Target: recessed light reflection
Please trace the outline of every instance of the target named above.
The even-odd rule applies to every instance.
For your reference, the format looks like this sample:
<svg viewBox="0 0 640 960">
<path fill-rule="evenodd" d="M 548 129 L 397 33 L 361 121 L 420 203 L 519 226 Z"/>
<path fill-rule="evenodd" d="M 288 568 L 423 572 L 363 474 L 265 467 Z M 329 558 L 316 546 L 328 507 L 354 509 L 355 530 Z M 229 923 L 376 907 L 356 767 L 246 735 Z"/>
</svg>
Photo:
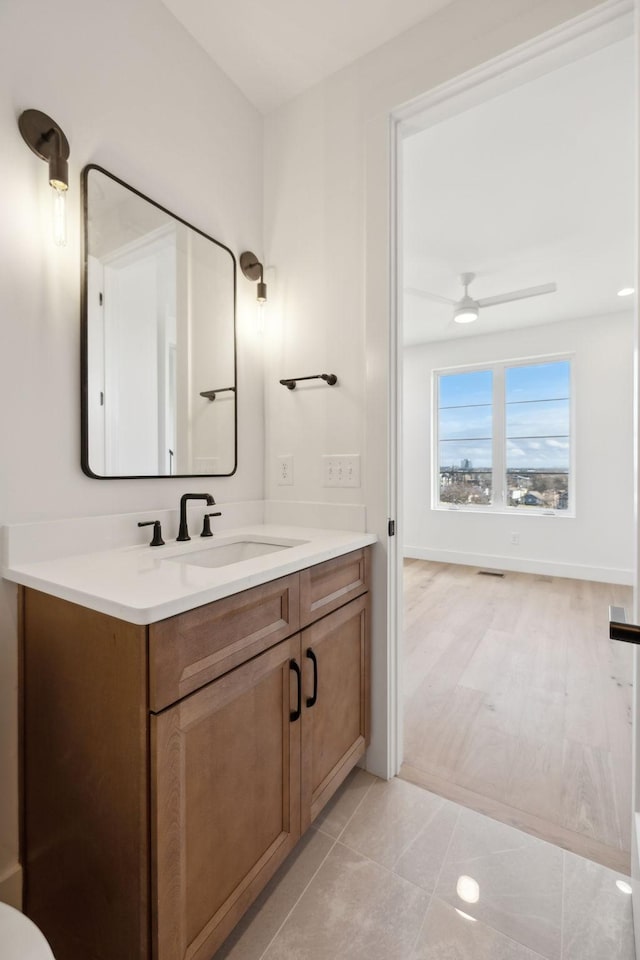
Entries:
<svg viewBox="0 0 640 960">
<path fill-rule="evenodd" d="M 631 885 L 627 882 L 622 880 L 616 880 L 616 887 L 622 892 L 629 895 L 632 894 L 632 889 Z"/>
<path fill-rule="evenodd" d="M 620 289 L 617 293 L 618 296 L 621 297 L 629 296 L 635 293 L 635 289 L 630 287 L 625 287 Z"/>
<path fill-rule="evenodd" d="M 465 919 L 472 922 L 477 922 L 477 918 L 475 918 L 457 908 L 454 908 L 459 915 Z"/>
<path fill-rule="evenodd" d="M 477 903 L 480 896 L 479 889 L 479 885 L 477 881 L 471 877 L 462 874 L 457 881 L 456 891 L 460 899 L 468 903 Z"/>
</svg>

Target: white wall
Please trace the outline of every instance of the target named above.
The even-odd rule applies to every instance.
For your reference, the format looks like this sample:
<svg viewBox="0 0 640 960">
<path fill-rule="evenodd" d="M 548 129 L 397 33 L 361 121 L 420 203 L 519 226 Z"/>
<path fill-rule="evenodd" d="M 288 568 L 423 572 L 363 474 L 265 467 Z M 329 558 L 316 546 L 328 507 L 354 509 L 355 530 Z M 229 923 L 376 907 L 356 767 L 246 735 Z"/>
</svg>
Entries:
<svg viewBox="0 0 640 960">
<path fill-rule="evenodd" d="M 266 380 L 266 495 L 325 501 L 361 499 L 367 506 L 368 529 L 380 536 L 373 563 L 372 742 L 366 764 L 382 776 L 396 771 L 392 739 L 387 722 L 387 679 L 395 670 L 387 646 L 387 520 L 389 507 L 388 436 L 390 193 L 392 151 L 390 115 L 396 107 L 598 5 L 594 0 L 456 0 L 425 21 L 268 115 L 265 130 L 265 257 L 270 270 L 271 290 L 268 318 Z M 322 486 L 321 453 L 362 453 L 362 490 L 327 489 Z M 333 371 L 341 379 L 339 387 L 289 393 L 277 383 L 280 377 Z M 275 457 L 286 452 L 294 455 L 294 486 L 276 486 Z"/>
<path fill-rule="evenodd" d="M 0 233 L 0 523 L 177 507 L 178 496 L 191 486 L 213 492 L 218 501 L 260 499 L 263 493 L 262 345 L 254 338 L 255 288 L 239 276 L 239 469 L 235 477 L 186 483 L 183 479 L 93 481 L 80 471 L 80 189 L 80 169 L 88 162 L 98 163 L 239 253 L 247 248 L 262 252 L 262 118 L 158 0 L 62 0 L 53 8 L 42 0 L 4 0 L 0 6 L 0 123 L 2 202 Z M 0 896 L 15 897 L 17 853 L 16 722 L 16 619 L 14 590 L 3 583 L 0 606 Z M 50 239 L 50 192 L 46 164 L 32 154 L 20 136 L 16 120 L 23 108 L 42 109 L 60 124 L 70 141 L 69 246 L 58 250 Z"/>
<path fill-rule="evenodd" d="M 581 319 L 507 332 L 408 347 L 404 352 L 403 420 L 404 556 L 622 583 L 633 583 L 633 316 L 625 312 L 602 318 Z M 576 490 L 575 517 L 527 515 L 525 510 L 494 514 L 432 509 L 432 370 L 454 366 L 533 357 L 554 353 L 573 354 L 573 395 L 575 419 Z M 511 533 L 519 534 L 519 545 L 511 545 Z"/>
<path fill-rule="evenodd" d="M 251 107 L 156 0 L 60 0 L 54 10 L 42 0 L 4 0 L 0 8 L 0 112 L 3 213 L 0 223 L 0 441 L 4 464 L 0 481 L 0 522 L 173 507 L 184 481 L 93 481 L 79 470 L 79 168 L 90 161 L 99 163 L 239 252 L 247 247 L 260 254 L 260 121 Z M 265 165 L 265 244 L 271 295 L 266 317 L 268 443 L 263 460 L 260 349 L 249 336 L 256 288 L 240 279 L 239 470 L 235 477 L 208 483 L 218 500 L 260 497 L 266 464 L 268 496 L 366 502 L 370 528 L 384 538 L 387 512 L 388 343 L 390 111 L 433 87 L 596 5 L 596 0 L 456 0 L 450 6 L 275 112 L 268 120 Z M 13 590 L 5 588 L 0 625 L 0 879 L 12 873 L 16 858 L 15 609 Z M 33 157 L 17 132 L 16 117 L 26 107 L 42 108 L 60 123 L 71 142 L 70 244 L 62 251 L 48 240 L 50 202 L 44 164 Z M 374 565 L 373 742 L 368 763 L 380 773 L 389 770 L 386 725 L 387 654 L 386 549 L 378 548 Z M 338 492 L 321 487 L 319 453 L 362 452 L 363 490 Z M 280 377 L 320 372 L 325 365 L 340 376 L 341 387 L 290 393 L 276 383 Z M 276 487 L 272 461 L 279 452 L 295 454 L 294 488 Z"/>
</svg>

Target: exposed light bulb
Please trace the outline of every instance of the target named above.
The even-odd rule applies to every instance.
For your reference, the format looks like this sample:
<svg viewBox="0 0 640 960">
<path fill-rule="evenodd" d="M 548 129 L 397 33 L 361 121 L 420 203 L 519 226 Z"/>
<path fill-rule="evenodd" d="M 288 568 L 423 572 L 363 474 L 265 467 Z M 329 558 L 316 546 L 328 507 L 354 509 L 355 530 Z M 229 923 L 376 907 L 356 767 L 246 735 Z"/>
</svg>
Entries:
<svg viewBox="0 0 640 960">
<path fill-rule="evenodd" d="M 617 293 L 618 297 L 624 297 L 632 295 L 635 293 L 635 289 L 631 287 L 625 287 L 620 289 Z"/>
<path fill-rule="evenodd" d="M 631 885 L 626 881 L 620 880 L 616 880 L 616 887 L 622 892 L 626 894 L 631 895 L 633 891 Z"/>
<path fill-rule="evenodd" d="M 66 186 L 63 190 L 56 186 L 53 186 L 53 209 L 52 213 L 53 235 L 54 243 L 58 246 L 66 246 L 67 240 L 66 192 Z"/>
</svg>

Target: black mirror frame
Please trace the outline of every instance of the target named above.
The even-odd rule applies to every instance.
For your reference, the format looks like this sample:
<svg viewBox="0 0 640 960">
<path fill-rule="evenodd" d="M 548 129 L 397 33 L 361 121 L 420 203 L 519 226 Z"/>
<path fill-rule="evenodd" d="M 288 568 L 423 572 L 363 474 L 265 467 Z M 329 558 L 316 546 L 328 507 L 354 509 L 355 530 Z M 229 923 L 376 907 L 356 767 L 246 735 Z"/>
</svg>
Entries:
<svg viewBox="0 0 640 960">
<path fill-rule="evenodd" d="M 88 164 L 81 170 L 81 203 L 82 217 L 81 250 L 82 275 L 81 280 L 81 335 L 80 339 L 81 359 L 81 464 L 83 472 L 91 478 L 104 480 L 153 479 L 163 480 L 193 477 L 229 477 L 236 473 L 238 466 L 238 395 L 237 372 L 237 265 L 236 258 L 231 249 L 215 239 L 97 164 Z M 89 466 L 88 370 L 88 307 L 87 300 L 88 278 L 88 177 L 92 169 L 99 172 L 227 252 L 231 256 L 233 267 L 233 335 L 235 398 L 234 403 L 234 454 L 233 469 L 227 473 L 213 474 L 154 474 L 105 476 L 94 473 Z"/>
</svg>

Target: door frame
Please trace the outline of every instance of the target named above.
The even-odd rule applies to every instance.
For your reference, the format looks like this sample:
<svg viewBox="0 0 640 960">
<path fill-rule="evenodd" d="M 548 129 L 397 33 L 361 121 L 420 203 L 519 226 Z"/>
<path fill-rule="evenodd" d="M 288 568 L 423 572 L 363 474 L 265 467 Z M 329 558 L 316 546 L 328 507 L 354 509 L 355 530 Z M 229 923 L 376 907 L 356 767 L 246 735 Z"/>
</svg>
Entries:
<svg viewBox="0 0 640 960">
<path fill-rule="evenodd" d="M 595 8 L 437 87 L 390 114 L 390 150 L 389 325 L 388 415 L 389 419 L 388 457 L 388 516 L 396 519 L 397 536 L 388 541 L 388 681 L 387 704 L 389 764 L 390 776 L 399 773 L 403 755 L 402 637 L 403 633 L 402 572 L 403 559 L 402 490 L 402 391 L 403 373 L 400 217 L 402 196 L 401 165 L 402 141 L 411 128 L 431 126 L 452 115 L 535 78 L 631 33 L 636 37 L 636 71 L 640 72 L 640 37 L 639 20 L 640 0 L 607 0 Z M 633 795 L 632 876 L 640 878 L 638 843 L 640 839 L 640 820 L 636 798 L 640 798 L 640 765 L 637 761 L 638 748 L 634 737 L 633 766 Z M 634 452 L 636 488 L 638 484 L 638 453 L 640 446 L 640 374 L 638 360 L 640 338 L 636 313 L 634 372 Z M 640 622 L 640 587 L 638 581 L 638 558 L 640 554 L 640 532 L 637 513 L 640 494 L 636 497 L 635 536 L 636 548 L 634 598 L 634 622 Z M 634 728 L 640 730 L 640 657 L 634 647 Z M 636 941 L 640 944 L 640 879 L 635 879 L 634 886 Z M 640 262 L 636 262 L 636 289 L 640 291 Z M 637 213 L 638 199 L 636 194 L 636 233 L 639 221 Z"/>
</svg>

